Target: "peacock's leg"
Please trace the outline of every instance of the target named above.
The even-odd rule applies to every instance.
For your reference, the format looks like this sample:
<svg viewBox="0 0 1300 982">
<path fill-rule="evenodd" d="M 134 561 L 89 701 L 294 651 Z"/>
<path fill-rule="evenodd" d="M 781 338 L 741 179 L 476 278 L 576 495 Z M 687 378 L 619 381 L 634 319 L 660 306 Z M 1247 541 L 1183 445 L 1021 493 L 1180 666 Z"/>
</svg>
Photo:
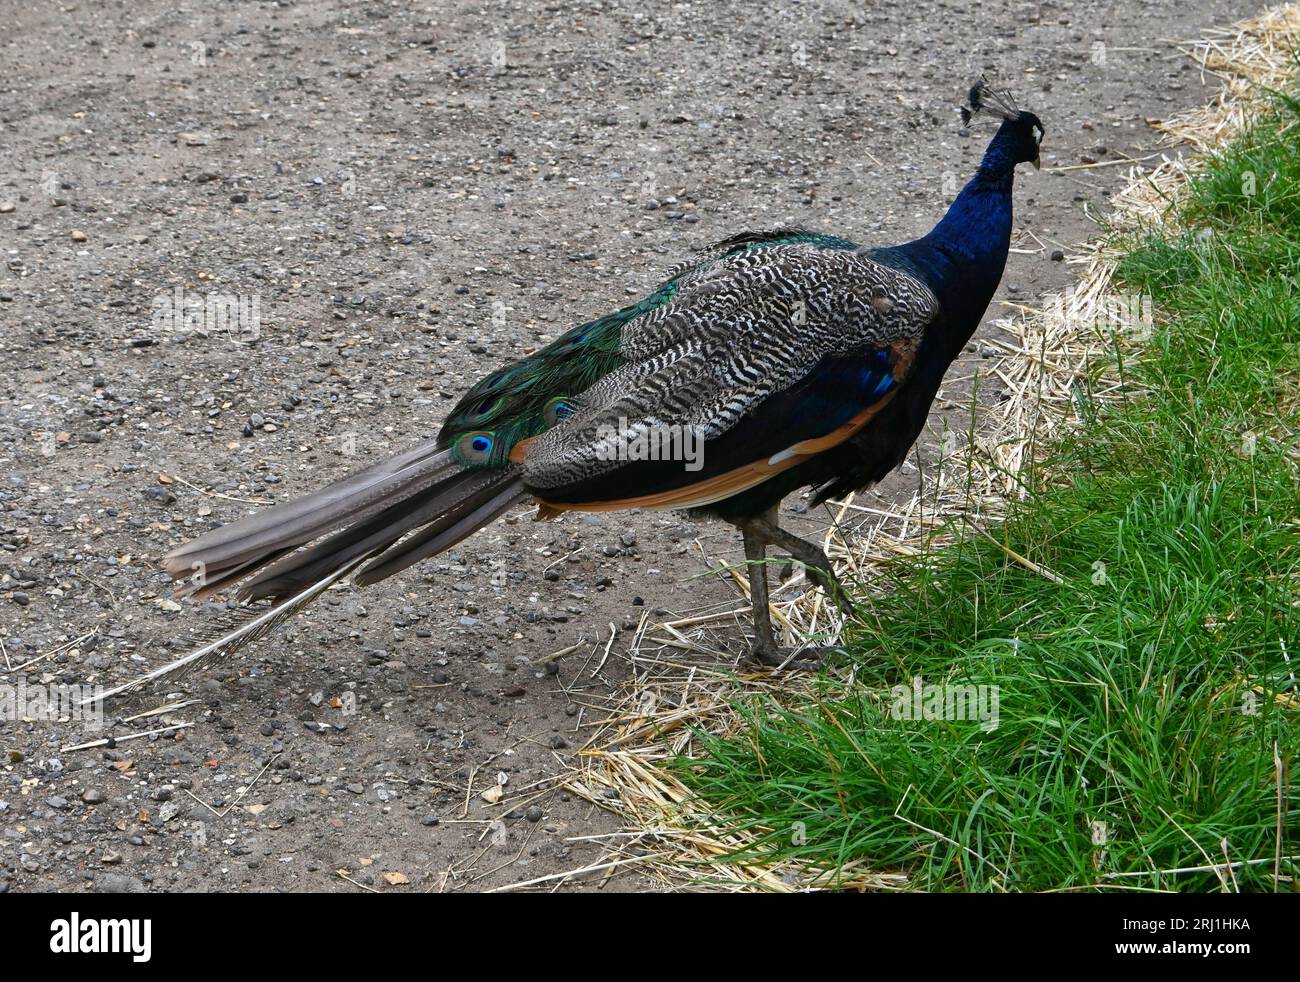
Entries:
<svg viewBox="0 0 1300 982">
<path fill-rule="evenodd" d="M 750 653 L 763 664 L 780 665 L 784 658 L 774 639 L 771 620 L 766 564 L 766 538 L 750 524 L 741 525 L 748 577 L 755 635 Z"/>
<path fill-rule="evenodd" d="M 791 660 L 791 651 L 780 648 L 776 642 L 772 627 L 766 563 L 766 548 L 772 541 L 769 533 L 775 526 L 776 507 L 763 514 L 740 525 L 750 586 L 750 593 L 755 632 L 750 655 L 763 664 L 773 666 L 783 666 L 795 670 L 814 669 L 820 660 L 821 649 L 806 649 L 799 652 L 797 660 Z"/>
<path fill-rule="evenodd" d="M 754 521 L 755 530 L 767 543 L 775 545 L 789 552 L 793 558 L 806 568 L 806 574 L 839 608 L 846 615 L 852 614 L 853 606 L 829 559 L 820 547 L 777 526 L 775 508 L 772 511 Z"/>
</svg>

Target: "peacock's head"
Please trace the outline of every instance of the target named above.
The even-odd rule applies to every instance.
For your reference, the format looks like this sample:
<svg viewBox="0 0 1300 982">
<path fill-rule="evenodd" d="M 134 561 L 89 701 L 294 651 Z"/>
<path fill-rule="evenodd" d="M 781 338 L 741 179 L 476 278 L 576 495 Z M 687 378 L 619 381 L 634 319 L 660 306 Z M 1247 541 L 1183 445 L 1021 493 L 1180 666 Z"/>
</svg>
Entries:
<svg viewBox="0 0 1300 982">
<path fill-rule="evenodd" d="M 974 114 L 984 114 L 994 116 L 1003 120 L 998 136 L 1010 144 L 1010 150 L 1016 163 L 1029 162 L 1036 168 L 1040 168 L 1040 147 L 1045 130 L 1039 118 L 1033 113 L 1019 110 L 1009 92 L 993 88 L 985 79 L 981 78 L 970 87 L 966 104 L 961 110 L 963 123 L 968 124 Z"/>
</svg>

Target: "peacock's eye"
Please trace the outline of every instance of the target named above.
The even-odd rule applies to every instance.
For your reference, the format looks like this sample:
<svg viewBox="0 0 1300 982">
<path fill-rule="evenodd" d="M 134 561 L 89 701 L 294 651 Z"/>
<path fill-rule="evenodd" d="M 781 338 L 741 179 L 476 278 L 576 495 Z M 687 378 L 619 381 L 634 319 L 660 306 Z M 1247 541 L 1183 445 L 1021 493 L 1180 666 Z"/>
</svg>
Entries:
<svg viewBox="0 0 1300 982">
<path fill-rule="evenodd" d="M 570 418 L 576 411 L 574 406 L 562 397 L 549 401 L 544 410 L 544 416 L 548 425 L 553 426 Z"/>
<path fill-rule="evenodd" d="M 494 436 L 486 431 L 467 434 L 461 438 L 458 444 L 458 450 L 466 463 L 486 463 L 491 459 L 495 441 Z"/>
<path fill-rule="evenodd" d="M 500 397 L 487 397 L 478 405 L 473 414 L 476 417 L 484 417 L 488 415 L 497 407 L 500 402 Z"/>
</svg>

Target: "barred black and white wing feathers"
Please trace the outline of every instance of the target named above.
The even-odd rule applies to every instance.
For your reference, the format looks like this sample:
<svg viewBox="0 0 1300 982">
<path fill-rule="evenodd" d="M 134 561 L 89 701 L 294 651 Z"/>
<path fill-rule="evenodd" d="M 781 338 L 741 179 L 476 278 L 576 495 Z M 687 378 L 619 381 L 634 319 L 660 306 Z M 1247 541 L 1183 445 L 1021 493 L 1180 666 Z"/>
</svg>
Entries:
<svg viewBox="0 0 1300 982">
<path fill-rule="evenodd" d="M 696 507 L 736 493 L 847 437 L 904 382 L 919 341 L 939 310 L 935 296 L 920 280 L 871 258 L 846 242 L 828 248 L 812 236 L 755 241 L 752 233 L 719 244 L 723 259 L 698 265 L 681 277 L 675 298 L 622 327 L 621 350 L 625 362 L 574 397 L 571 419 L 530 441 L 522 454 L 524 486 L 548 504 L 558 508 Z M 661 458 L 664 446 L 696 440 L 700 451 L 689 460 Z M 646 459 L 646 444 L 657 446 L 660 459 Z"/>
</svg>

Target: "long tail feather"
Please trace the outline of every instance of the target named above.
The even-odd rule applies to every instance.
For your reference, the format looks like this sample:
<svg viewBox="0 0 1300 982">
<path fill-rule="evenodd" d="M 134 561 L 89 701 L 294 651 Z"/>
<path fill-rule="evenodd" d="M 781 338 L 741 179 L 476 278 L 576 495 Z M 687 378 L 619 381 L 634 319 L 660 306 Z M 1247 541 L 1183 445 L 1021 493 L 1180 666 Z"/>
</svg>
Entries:
<svg viewBox="0 0 1300 982">
<path fill-rule="evenodd" d="M 203 564 L 196 562 L 192 565 L 195 572 L 184 585 L 176 585 L 175 594 L 182 597 L 189 596 L 197 600 L 206 598 L 223 591 L 248 577 L 258 569 L 284 555 L 293 551 L 293 546 L 282 549 L 274 550 L 265 555 L 225 570 L 213 576 Z"/>
<path fill-rule="evenodd" d="M 365 586 L 388 577 L 425 558 L 435 555 L 455 545 L 478 529 L 491 522 L 527 494 L 519 477 L 496 482 L 491 489 L 494 493 L 476 507 L 472 507 L 482 496 L 471 499 L 446 514 L 437 522 L 391 547 L 358 573 L 354 580 L 358 585 Z"/>
<path fill-rule="evenodd" d="M 512 473 L 470 471 L 458 474 L 446 480 L 427 496 L 404 501 L 305 549 L 285 557 L 260 573 L 246 584 L 242 595 L 252 599 L 283 596 L 300 589 L 329 569 L 356 556 L 374 557 L 413 530 L 432 523 L 434 529 L 456 520 L 507 485 L 519 485 L 519 478 Z"/>
<path fill-rule="evenodd" d="M 208 638 L 190 654 L 103 694 L 109 698 L 185 673 L 229 655 L 266 634 L 310 604 L 330 586 L 352 573 L 358 585 L 371 584 L 450 547 L 498 516 L 526 494 L 518 470 L 465 470 L 449 454 L 429 443 L 353 475 L 315 493 L 211 531 L 167 555 L 163 564 L 172 577 L 190 581 L 180 592 L 202 597 L 229 588 L 239 588 L 238 597 L 254 603 L 241 609 L 240 623 Z"/>
<path fill-rule="evenodd" d="M 107 699 L 134 691 L 142 687 L 186 674 L 221 658 L 229 656 L 244 646 L 265 636 L 280 624 L 295 615 L 359 565 L 361 559 L 342 566 L 294 596 L 262 610 L 253 607 L 239 625 L 182 657 L 128 682 L 99 694 L 97 698 Z"/>
<path fill-rule="evenodd" d="M 174 580 L 189 577 L 194 570 L 202 573 L 185 592 L 192 592 L 207 585 L 217 575 L 243 566 L 245 574 L 252 571 L 251 563 L 263 564 L 278 550 L 295 547 L 336 529 L 353 524 L 433 486 L 461 469 L 448 450 L 439 450 L 432 441 L 352 475 L 311 494 L 216 529 L 169 553 L 162 562 Z"/>
</svg>

